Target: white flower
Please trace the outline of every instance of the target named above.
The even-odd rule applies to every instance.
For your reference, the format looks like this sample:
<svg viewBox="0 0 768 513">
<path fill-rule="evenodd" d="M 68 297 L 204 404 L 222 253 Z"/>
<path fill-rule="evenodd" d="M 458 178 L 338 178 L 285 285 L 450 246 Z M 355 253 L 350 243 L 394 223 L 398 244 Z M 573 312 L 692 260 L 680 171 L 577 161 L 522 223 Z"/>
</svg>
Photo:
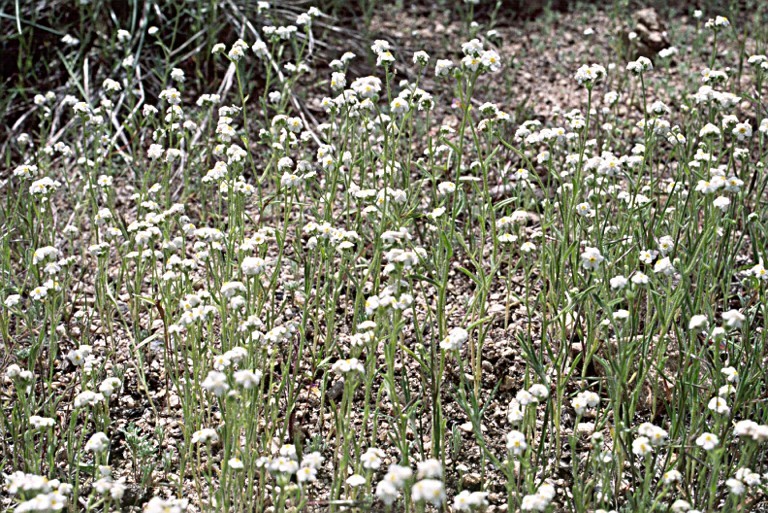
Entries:
<svg viewBox="0 0 768 513">
<path fill-rule="evenodd" d="M 655 425 L 648 422 L 643 422 L 638 428 L 638 434 L 648 439 L 652 446 L 658 446 L 665 442 L 668 437 L 667 431 Z"/>
<path fill-rule="evenodd" d="M 707 451 L 714 449 L 719 443 L 719 439 L 716 435 L 711 433 L 706 432 L 697 437 L 695 444 Z"/>
<path fill-rule="evenodd" d="M 748 123 L 738 123 L 733 127 L 732 133 L 739 141 L 743 141 L 750 138 L 752 135 L 752 126 Z"/>
<path fill-rule="evenodd" d="M 193 444 L 214 442 L 218 441 L 218 436 L 215 430 L 210 428 L 204 428 L 193 433 L 191 440 L 192 445 Z"/>
<path fill-rule="evenodd" d="M 435 75 L 438 77 L 443 77 L 449 74 L 452 69 L 453 69 L 454 65 L 452 61 L 445 59 L 437 59 L 435 67 Z"/>
<path fill-rule="evenodd" d="M 122 384 L 120 379 L 115 377 L 111 377 L 104 380 L 99 386 L 99 390 L 105 397 L 109 398 L 115 391 L 119 390 Z"/>
<path fill-rule="evenodd" d="M 433 459 L 428 459 L 417 463 L 417 479 L 431 478 L 438 479 L 442 478 L 443 470 L 440 461 Z"/>
<path fill-rule="evenodd" d="M 577 71 L 574 77 L 579 84 L 585 84 L 589 86 L 593 83 L 603 79 L 606 75 L 606 71 L 604 67 L 596 64 L 590 65 L 582 65 Z"/>
<path fill-rule="evenodd" d="M 755 421 L 747 419 L 736 422 L 734 426 L 734 435 L 738 437 L 747 436 L 752 436 L 755 431 L 759 426 Z"/>
<path fill-rule="evenodd" d="M 728 18 L 724 16 L 716 16 L 714 20 L 714 27 L 719 28 L 725 28 L 730 27 L 730 22 Z"/>
<path fill-rule="evenodd" d="M 221 372 L 212 370 L 208 374 L 205 380 L 201 383 L 201 387 L 219 397 L 225 394 L 230 388 L 227 382 L 227 378 L 225 374 Z"/>
<path fill-rule="evenodd" d="M 509 422 L 512 424 L 516 424 L 522 421 L 524 417 L 523 412 L 518 401 L 514 399 L 509 403 L 508 415 L 507 417 Z"/>
<path fill-rule="evenodd" d="M 441 196 L 445 196 L 453 193 L 456 189 L 456 185 L 452 182 L 442 182 L 438 184 L 438 191 Z"/>
<path fill-rule="evenodd" d="M 83 391 L 75 397 L 74 404 L 76 408 L 79 408 L 87 406 L 93 406 L 105 400 L 102 393 L 95 393 L 91 391 Z"/>
<path fill-rule="evenodd" d="M 582 253 L 581 256 L 582 267 L 588 270 L 593 270 L 599 268 L 600 264 L 604 261 L 604 257 L 601 255 L 600 251 L 596 248 L 590 247 L 586 247 Z"/>
<path fill-rule="evenodd" d="M 700 137 L 705 138 L 703 137 L 713 136 L 718 137 L 720 134 L 720 129 L 715 125 L 710 123 L 706 123 L 702 128 L 699 133 Z"/>
<path fill-rule="evenodd" d="M 378 54 L 377 59 L 377 66 L 386 65 L 393 63 L 395 61 L 394 57 L 391 52 L 385 51 Z"/>
<path fill-rule="evenodd" d="M 694 315 L 689 319 L 688 329 L 691 330 L 707 329 L 709 323 L 708 318 L 704 315 Z"/>
<path fill-rule="evenodd" d="M 44 286 L 38 286 L 30 291 L 30 297 L 35 300 L 42 300 L 47 296 L 48 292 L 48 288 Z"/>
<path fill-rule="evenodd" d="M 46 417 L 42 417 L 35 415 L 29 417 L 29 420 L 31 425 L 36 429 L 46 428 L 53 427 L 55 423 L 54 419 Z"/>
<path fill-rule="evenodd" d="M 294 458 L 289 458 L 291 457 L 281 455 L 269 462 L 268 470 L 274 474 L 286 474 L 291 475 L 296 473 L 299 469 L 299 465 Z"/>
<path fill-rule="evenodd" d="M 231 281 L 223 283 L 220 290 L 222 296 L 229 299 L 237 295 L 244 295 L 247 291 L 247 289 L 243 283 L 238 281 Z"/>
<path fill-rule="evenodd" d="M 724 212 L 725 211 L 727 210 L 731 203 L 730 199 L 728 197 L 722 196 L 718 196 L 713 202 L 713 206 Z"/>
<path fill-rule="evenodd" d="M 347 478 L 346 483 L 350 486 L 354 488 L 364 485 L 367 482 L 365 477 L 359 474 L 354 474 Z"/>
<path fill-rule="evenodd" d="M 549 505 L 549 501 L 544 497 L 538 494 L 532 494 L 524 496 L 522 501 L 521 508 L 522 511 L 545 511 Z"/>
<path fill-rule="evenodd" d="M 641 250 L 637 258 L 642 262 L 646 264 L 651 264 L 658 254 L 658 252 L 654 250 Z"/>
<path fill-rule="evenodd" d="M 708 409 L 718 414 L 722 415 L 726 415 L 730 413 L 730 409 L 725 400 L 721 396 L 716 396 L 711 399 L 708 404 Z"/>
<path fill-rule="evenodd" d="M 242 387 L 247 390 L 254 388 L 258 386 L 261 380 L 262 376 L 262 372 L 258 370 L 254 371 L 249 370 L 245 369 L 234 372 L 234 379 L 236 384 Z"/>
<path fill-rule="evenodd" d="M 247 276 L 253 276 L 257 275 L 262 274 L 266 266 L 266 262 L 262 258 L 258 257 L 245 257 L 242 262 L 241 267 L 243 273 Z"/>
<path fill-rule="evenodd" d="M 691 509 L 691 505 L 686 501 L 682 499 L 678 499 L 673 502 L 670 508 L 675 513 L 680 513 L 692 510 Z"/>
<path fill-rule="evenodd" d="M 641 436 L 633 440 L 632 447 L 632 452 L 640 457 L 644 457 L 649 454 L 653 451 L 653 449 L 648 438 Z"/>
<path fill-rule="evenodd" d="M 383 451 L 374 447 L 372 447 L 367 449 L 365 453 L 362 454 L 360 460 L 363 468 L 371 470 L 376 470 L 380 468 L 383 459 L 385 455 Z"/>
<path fill-rule="evenodd" d="M 513 430 L 507 434 L 506 443 L 508 451 L 514 456 L 518 456 L 522 454 L 526 449 L 527 445 L 524 434 L 521 431 Z"/>
<path fill-rule="evenodd" d="M 626 287 L 628 280 L 622 275 L 617 275 L 609 280 L 610 285 L 612 289 L 616 290 L 620 290 Z"/>
<path fill-rule="evenodd" d="M 742 313 L 735 309 L 733 309 L 728 311 L 721 314 L 723 320 L 728 328 L 735 329 L 741 328 L 742 325 L 746 319 L 746 318 Z"/>
<path fill-rule="evenodd" d="M 659 251 L 662 255 L 666 255 L 674 249 L 674 241 L 672 237 L 667 235 L 659 238 L 657 245 Z"/>
<path fill-rule="evenodd" d="M 386 480 L 382 480 L 377 485 L 375 493 L 378 499 L 385 503 L 387 506 L 391 506 L 397 499 L 399 495 L 399 491 L 393 484 Z"/>
<path fill-rule="evenodd" d="M 58 189 L 61 184 L 57 181 L 50 178 L 46 176 L 46 177 L 34 181 L 29 187 L 29 193 L 35 196 L 41 196 L 46 197 L 51 193 Z"/>
<path fill-rule="evenodd" d="M 501 67 L 501 62 L 500 57 L 497 52 L 492 50 L 487 50 L 489 51 L 484 51 L 481 55 L 481 61 L 482 65 L 490 71 L 494 72 L 498 71 Z"/>
<path fill-rule="evenodd" d="M 590 218 L 595 216 L 596 212 L 593 208 L 592 210 L 590 203 L 584 202 L 579 204 L 575 206 L 576 213 L 583 217 L 587 217 Z"/>
<path fill-rule="evenodd" d="M 426 66 L 430 58 L 428 54 L 424 51 L 416 51 L 413 56 L 413 63 L 422 66 Z"/>
<path fill-rule="evenodd" d="M 721 373 L 726 376 L 726 380 L 730 383 L 738 383 L 739 379 L 739 374 L 737 370 L 732 366 L 728 366 L 721 369 Z"/>
<path fill-rule="evenodd" d="M 393 99 L 390 106 L 391 110 L 394 114 L 402 114 L 408 112 L 410 109 L 408 102 L 398 96 L 397 98 Z"/>
<path fill-rule="evenodd" d="M 428 502 L 438 508 L 445 500 L 446 498 L 444 487 L 442 482 L 434 479 L 424 479 L 414 484 L 412 491 L 412 497 L 415 502 Z"/>
<path fill-rule="evenodd" d="M 534 404 L 538 402 L 536 397 L 533 396 L 529 391 L 525 390 L 519 390 L 516 395 L 515 399 L 522 408 L 530 404 Z"/>
<path fill-rule="evenodd" d="M 728 384 L 721 386 L 718 390 L 718 395 L 721 397 L 726 397 L 729 395 L 736 394 L 736 389 L 733 385 L 729 384 Z"/>
<path fill-rule="evenodd" d="M 612 318 L 615 320 L 625 320 L 629 318 L 629 311 L 625 309 L 620 309 L 614 312 L 613 311 Z"/>
<path fill-rule="evenodd" d="M 545 385 L 541 384 L 534 384 L 529 388 L 528 392 L 537 399 L 540 400 L 546 399 L 549 395 L 549 390 Z"/>
<path fill-rule="evenodd" d="M 747 490 L 743 482 L 737 479 L 733 478 L 727 479 L 725 484 L 729 488 L 730 492 L 736 495 L 742 495 Z"/>
<path fill-rule="evenodd" d="M 654 266 L 654 273 L 659 273 L 664 274 L 669 276 L 675 273 L 675 269 L 670 260 L 669 257 L 663 257 L 656 262 Z"/>
<path fill-rule="evenodd" d="M 182 513 L 187 510 L 188 500 L 184 499 L 164 499 L 157 497 L 153 497 L 144 507 L 144 513 Z"/>
<path fill-rule="evenodd" d="M 671 484 L 677 482 L 681 482 L 683 477 L 679 470 L 673 469 L 663 474 L 662 478 L 663 484 Z"/>
<path fill-rule="evenodd" d="M 317 480 L 317 469 L 310 466 L 306 466 L 299 469 L 296 473 L 297 481 L 300 483 L 308 482 L 312 482 Z"/>
<path fill-rule="evenodd" d="M 600 400 L 599 396 L 595 393 L 590 391 L 583 391 L 578 394 L 572 401 L 572 405 L 576 411 L 577 415 L 582 415 L 588 408 L 595 407 L 599 404 Z"/>
<path fill-rule="evenodd" d="M 18 166 L 14 169 L 13 174 L 16 177 L 24 178 L 28 178 L 37 174 L 38 170 L 38 166 L 26 164 L 23 164 Z"/>
<path fill-rule="evenodd" d="M 476 56 L 480 54 L 483 50 L 483 46 L 479 39 L 473 39 L 467 42 L 466 42 L 461 45 L 462 51 L 465 55 Z"/>
<path fill-rule="evenodd" d="M 370 49 L 377 55 L 385 51 L 390 51 L 391 47 L 389 42 L 385 40 L 375 40 Z"/>
<path fill-rule="evenodd" d="M 645 72 L 653 69 L 653 65 L 651 60 L 646 57 L 642 56 L 635 61 L 628 62 L 626 69 L 634 74 L 639 75 Z"/>
<path fill-rule="evenodd" d="M 676 47 L 669 47 L 663 49 L 659 51 L 659 54 L 658 54 L 661 59 L 666 59 L 675 55 L 679 52 L 678 51 Z"/>
<path fill-rule="evenodd" d="M 339 374 L 346 374 L 353 371 L 358 372 L 362 374 L 364 373 L 364 368 L 357 358 L 345 359 L 347 360 L 342 359 L 338 360 L 332 365 L 331 369 L 335 372 Z"/>
<path fill-rule="evenodd" d="M 441 349 L 448 350 L 459 350 L 464 342 L 468 341 L 468 332 L 462 328 L 457 327 L 452 329 L 449 333 L 440 343 Z"/>
<path fill-rule="evenodd" d="M 165 152 L 164 148 L 158 144 L 151 144 L 148 150 L 147 154 L 149 158 L 154 160 L 159 158 L 163 156 Z"/>
<path fill-rule="evenodd" d="M 384 480 L 390 482 L 397 488 L 401 488 L 405 485 L 406 481 L 411 478 L 413 473 L 410 467 L 393 464 L 388 468 L 388 472 L 384 475 Z"/>
<path fill-rule="evenodd" d="M 488 494 L 485 492 L 469 492 L 468 490 L 464 490 L 454 497 L 453 508 L 456 511 L 470 511 L 476 509 L 480 509 L 486 506 L 487 502 L 486 498 Z"/>
<path fill-rule="evenodd" d="M 93 434 L 86 444 L 84 449 L 89 452 L 99 453 L 104 451 L 108 448 L 109 444 L 109 440 L 106 434 L 102 432 L 98 432 Z"/>
<path fill-rule="evenodd" d="M 748 468 L 744 467 L 745 468 L 739 468 L 735 474 L 735 478 L 741 481 L 748 486 L 751 487 L 760 485 L 761 481 L 761 476 L 757 473 Z"/>
</svg>

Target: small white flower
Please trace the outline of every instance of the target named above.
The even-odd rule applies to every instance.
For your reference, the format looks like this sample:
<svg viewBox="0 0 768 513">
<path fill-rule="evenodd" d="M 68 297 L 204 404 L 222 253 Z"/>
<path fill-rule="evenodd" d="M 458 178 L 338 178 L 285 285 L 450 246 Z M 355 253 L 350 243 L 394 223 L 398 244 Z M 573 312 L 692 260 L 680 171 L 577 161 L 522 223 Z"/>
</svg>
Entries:
<svg viewBox="0 0 768 513">
<path fill-rule="evenodd" d="M 722 415 L 726 415 L 730 413 L 730 409 L 725 400 L 721 396 L 716 396 L 711 399 L 708 404 L 708 409 L 718 414 Z"/>
<path fill-rule="evenodd" d="M 669 258 L 665 256 L 657 261 L 654 266 L 654 273 L 667 275 L 668 276 L 675 274 L 675 269 L 671 262 Z"/>
<path fill-rule="evenodd" d="M 452 329 L 446 337 L 440 343 L 440 348 L 448 351 L 459 350 L 464 342 L 468 341 L 468 332 L 462 328 L 457 327 Z"/>
<path fill-rule="evenodd" d="M 702 448 L 707 451 L 714 449 L 719 443 L 719 439 L 716 435 L 711 433 L 706 432 L 697 437 L 695 442 L 697 446 Z"/>
<path fill-rule="evenodd" d="M 708 318 L 704 315 L 695 315 L 690 318 L 688 326 L 688 330 L 694 330 L 707 329 L 709 323 Z"/>
<path fill-rule="evenodd" d="M 441 481 L 433 479 L 424 479 L 414 483 L 412 490 L 412 497 L 414 502 L 427 502 L 438 508 L 446 499 L 446 495 L 443 484 Z"/>
<path fill-rule="evenodd" d="M 106 434 L 102 432 L 98 432 L 93 434 L 86 444 L 84 449 L 89 452 L 99 453 L 103 452 L 108 448 L 109 444 L 109 440 Z"/>
<path fill-rule="evenodd" d="M 506 437 L 507 443 L 506 443 L 508 451 L 514 456 L 519 456 L 527 449 L 527 444 L 525 439 L 525 435 L 521 432 L 516 430 L 512 430 L 514 431 L 509 432 Z"/>
<path fill-rule="evenodd" d="M 360 460 L 363 468 L 371 470 L 376 470 L 380 468 L 382 461 L 385 456 L 384 452 L 378 448 L 372 447 L 368 449 L 362 454 Z"/>
<path fill-rule="evenodd" d="M 205 380 L 201 383 L 201 387 L 219 397 L 225 394 L 230 388 L 225 374 L 221 372 L 211 370 L 208 374 Z"/>
<path fill-rule="evenodd" d="M 408 112 L 410 109 L 408 102 L 402 98 L 398 97 L 393 99 L 390 106 L 391 110 L 394 114 L 402 114 Z"/>
<path fill-rule="evenodd" d="M 648 438 L 641 436 L 633 440 L 632 447 L 632 452 L 640 457 L 644 457 L 649 454 L 653 451 L 653 449 Z"/>
<path fill-rule="evenodd" d="M 735 329 L 741 328 L 746 318 L 739 310 L 733 309 L 726 312 L 722 313 L 722 318 L 728 328 Z"/>
<path fill-rule="evenodd" d="M 725 484 L 734 495 L 740 495 L 745 494 L 746 488 L 743 482 L 737 479 L 733 478 L 729 478 Z"/>
<path fill-rule="evenodd" d="M 204 428 L 193 433 L 191 440 L 191 444 L 212 443 L 218 441 L 218 436 L 215 430 L 210 428 Z"/>
<path fill-rule="evenodd" d="M 399 492 L 397 488 L 390 482 L 385 480 L 381 480 L 378 484 L 375 491 L 376 497 L 386 504 L 387 506 L 391 506 L 395 502 L 399 496 Z"/>
<path fill-rule="evenodd" d="M 435 77 L 443 77 L 448 75 L 453 68 L 455 64 L 451 61 L 446 59 L 437 59 L 435 67 Z"/>
<path fill-rule="evenodd" d="M 350 486 L 354 488 L 364 485 L 367 482 L 365 477 L 359 474 L 354 474 L 347 478 L 346 483 Z"/>
<path fill-rule="evenodd" d="M 597 248 L 590 247 L 586 247 L 582 253 L 581 256 L 582 267 L 588 270 L 596 270 L 605 259 Z"/>
</svg>

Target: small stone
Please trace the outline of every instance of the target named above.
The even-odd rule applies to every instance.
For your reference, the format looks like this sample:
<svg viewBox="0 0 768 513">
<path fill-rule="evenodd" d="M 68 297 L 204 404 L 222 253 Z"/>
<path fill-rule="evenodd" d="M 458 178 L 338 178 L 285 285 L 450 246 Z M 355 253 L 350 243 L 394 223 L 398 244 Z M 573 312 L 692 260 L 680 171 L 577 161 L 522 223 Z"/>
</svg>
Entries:
<svg viewBox="0 0 768 513">
<path fill-rule="evenodd" d="M 502 384 L 500 386 L 501 391 L 508 391 L 513 389 L 515 385 L 515 380 L 510 376 L 505 376 L 502 380 Z"/>
<path fill-rule="evenodd" d="M 479 491 L 481 488 L 481 479 L 479 474 L 475 473 L 470 473 L 462 476 L 461 481 L 461 488 L 466 489 L 472 491 Z"/>
</svg>

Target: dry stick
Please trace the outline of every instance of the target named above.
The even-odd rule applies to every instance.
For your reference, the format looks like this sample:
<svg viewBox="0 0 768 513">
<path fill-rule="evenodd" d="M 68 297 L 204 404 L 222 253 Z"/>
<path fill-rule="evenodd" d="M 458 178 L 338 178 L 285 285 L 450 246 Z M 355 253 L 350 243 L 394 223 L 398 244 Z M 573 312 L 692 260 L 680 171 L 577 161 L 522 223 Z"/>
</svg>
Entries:
<svg viewBox="0 0 768 513">
<path fill-rule="evenodd" d="M 85 94 L 85 98 L 83 100 L 87 101 L 91 96 L 90 91 L 89 68 L 89 56 L 85 54 L 83 62 L 83 90 Z"/>
<path fill-rule="evenodd" d="M 169 60 L 173 59 L 179 54 L 188 46 L 194 41 L 204 34 L 204 31 L 199 31 L 185 42 L 173 50 L 168 54 Z M 180 62 L 185 60 L 195 55 L 200 53 L 200 51 L 205 45 L 205 43 L 201 43 L 188 52 L 187 54 L 180 57 L 176 62 Z"/>
</svg>

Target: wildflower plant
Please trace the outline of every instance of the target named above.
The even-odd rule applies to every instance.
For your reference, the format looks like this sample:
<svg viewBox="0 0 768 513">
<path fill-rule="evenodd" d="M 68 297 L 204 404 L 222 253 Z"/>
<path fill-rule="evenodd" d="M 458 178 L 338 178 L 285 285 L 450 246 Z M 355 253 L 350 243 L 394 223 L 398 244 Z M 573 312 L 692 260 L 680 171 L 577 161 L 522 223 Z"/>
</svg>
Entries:
<svg viewBox="0 0 768 513">
<path fill-rule="evenodd" d="M 575 103 L 546 115 L 528 112 L 498 92 L 526 58 L 509 53 L 500 32 L 472 19 L 475 2 L 466 2 L 462 40 L 444 48 L 412 48 L 387 35 L 333 56 L 326 66 L 318 56 L 330 15 L 315 7 L 297 13 L 258 1 L 249 17 L 231 2 L 237 30 L 179 45 L 164 33 L 154 12 L 137 13 L 138 22 L 109 36 L 109 49 L 120 58 L 98 81 L 70 82 L 62 90 L 34 92 L 35 131 L 14 135 L 2 146 L 7 166 L 0 263 L 5 279 L 0 298 L 3 507 L 11 511 L 127 511 L 140 504 L 144 512 L 353 510 L 424 511 L 744 511 L 765 501 L 768 416 L 765 404 L 765 145 L 768 123 L 760 106 L 768 63 L 761 40 L 739 35 L 724 15 L 672 29 L 674 44 L 654 57 L 636 56 L 627 63 L 598 49 L 567 63 L 567 88 Z M 84 28 L 62 40 L 62 64 L 75 77 L 78 44 L 90 33 Z M 147 40 L 157 47 L 152 59 L 142 52 Z M 201 80 L 205 66 L 215 70 L 215 80 Z M 81 4 L 82 21 L 97 10 Z"/>
</svg>

